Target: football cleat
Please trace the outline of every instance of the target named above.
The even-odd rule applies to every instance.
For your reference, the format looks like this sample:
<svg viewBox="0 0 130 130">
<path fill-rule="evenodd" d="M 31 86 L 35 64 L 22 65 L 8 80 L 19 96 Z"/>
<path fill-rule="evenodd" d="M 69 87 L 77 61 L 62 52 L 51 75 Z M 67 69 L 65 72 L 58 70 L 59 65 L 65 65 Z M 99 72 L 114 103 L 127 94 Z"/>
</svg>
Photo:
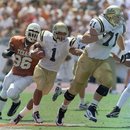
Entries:
<svg viewBox="0 0 130 130">
<path fill-rule="evenodd" d="M 10 109 L 9 110 L 7 114 L 9 116 L 13 116 L 15 114 L 21 103 L 21 101 L 17 102 L 19 103 L 15 103 L 13 102 Z"/>
<path fill-rule="evenodd" d="M 15 118 L 10 121 L 11 124 L 15 124 L 15 125 L 19 123 L 22 119 L 23 118 L 19 113 Z"/>
<path fill-rule="evenodd" d="M 58 97 L 58 96 L 62 94 L 62 89 L 61 88 L 57 86 L 55 89 L 55 91 L 52 97 L 52 101 L 55 101 Z"/>
<path fill-rule="evenodd" d="M 68 109 L 64 110 L 61 108 L 60 108 L 58 112 L 57 118 L 56 121 L 56 125 L 59 126 L 63 126 L 63 119 L 65 115 L 65 113 L 67 110 Z"/>
<path fill-rule="evenodd" d="M 84 104 L 80 103 L 79 105 L 79 109 L 82 110 L 86 110 L 88 107 L 87 103 Z"/>
<path fill-rule="evenodd" d="M 111 110 L 113 111 L 111 112 L 110 113 L 106 115 L 106 117 L 111 118 L 117 118 L 119 115 L 121 109 L 117 106 L 113 108 L 115 109 Z"/>
<path fill-rule="evenodd" d="M 38 123 L 43 123 L 43 121 L 40 116 L 39 111 L 35 111 L 37 112 L 34 112 L 32 116 L 35 122 Z"/>
<path fill-rule="evenodd" d="M 96 113 L 97 113 L 96 108 L 96 106 L 90 105 L 86 111 L 85 115 L 84 116 L 90 120 L 94 122 L 97 122 Z"/>
</svg>

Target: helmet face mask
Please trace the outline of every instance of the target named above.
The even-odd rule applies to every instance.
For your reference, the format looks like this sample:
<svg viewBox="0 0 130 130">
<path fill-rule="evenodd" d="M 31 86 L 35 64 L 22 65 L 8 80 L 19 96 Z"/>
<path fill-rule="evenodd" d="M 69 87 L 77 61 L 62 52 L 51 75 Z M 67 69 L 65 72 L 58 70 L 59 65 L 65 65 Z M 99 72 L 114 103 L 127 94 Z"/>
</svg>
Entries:
<svg viewBox="0 0 130 130">
<path fill-rule="evenodd" d="M 67 26 L 63 23 L 61 22 L 59 22 L 55 24 L 53 28 L 53 31 L 52 31 L 54 39 L 58 41 L 63 41 L 67 38 L 68 34 L 68 30 Z"/>
<path fill-rule="evenodd" d="M 57 32 L 56 34 L 55 32 L 56 38 L 56 39 L 60 41 L 64 41 L 66 38 L 66 33 L 62 32 Z"/>
<path fill-rule="evenodd" d="M 112 26 L 116 26 L 122 23 L 123 23 L 124 20 L 123 15 L 121 9 L 117 6 L 111 5 L 113 6 L 110 6 L 107 8 L 106 9 L 104 12 L 104 15 L 105 17 Z"/>
<path fill-rule="evenodd" d="M 34 43 L 38 40 L 37 39 L 39 32 L 40 34 L 41 28 L 37 23 L 32 23 L 28 25 L 26 31 L 25 32 L 25 36 L 28 41 L 32 43 Z"/>
</svg>

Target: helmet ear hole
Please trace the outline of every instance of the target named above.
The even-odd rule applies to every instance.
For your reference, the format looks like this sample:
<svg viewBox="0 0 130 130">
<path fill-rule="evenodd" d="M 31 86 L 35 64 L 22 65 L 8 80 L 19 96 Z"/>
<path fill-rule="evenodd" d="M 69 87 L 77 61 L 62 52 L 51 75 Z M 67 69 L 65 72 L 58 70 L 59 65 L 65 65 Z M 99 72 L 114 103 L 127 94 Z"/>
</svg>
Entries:
<svg viewBox="0 0 130 130">
<path fill-rule="evenodd" d="M 34 43 L 38 40 L 37 39 L 39 32 L 40 34 L 41 28 L 37 23 L 32 23 L 28 25 L 26 31 L 25 32 L 25 36 L 28 41 L 32 43 Z"/>
</svg>

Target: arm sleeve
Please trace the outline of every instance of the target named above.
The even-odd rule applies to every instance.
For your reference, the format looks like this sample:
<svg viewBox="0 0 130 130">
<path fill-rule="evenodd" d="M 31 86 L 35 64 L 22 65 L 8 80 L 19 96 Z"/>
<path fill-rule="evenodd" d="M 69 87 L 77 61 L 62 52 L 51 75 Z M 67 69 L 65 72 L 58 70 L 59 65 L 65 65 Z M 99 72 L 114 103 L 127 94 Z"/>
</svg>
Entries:
<svg viewBox="0 0 130 130">
<path fill-rule="evenodd" d="M 37 41 L 43 48 L 44 44 L 44 38 L 45 30 L 41 31 L 41 32 L 38 36 Z"/>
</svg>

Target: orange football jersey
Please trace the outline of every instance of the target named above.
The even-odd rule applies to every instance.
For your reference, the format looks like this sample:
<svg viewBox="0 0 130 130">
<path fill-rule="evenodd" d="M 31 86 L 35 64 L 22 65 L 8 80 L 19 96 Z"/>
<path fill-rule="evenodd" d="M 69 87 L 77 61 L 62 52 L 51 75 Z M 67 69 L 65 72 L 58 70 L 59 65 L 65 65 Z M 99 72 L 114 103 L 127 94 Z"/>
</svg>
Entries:
<svg viewBox="0 0 130 130">
<path fill-rule="evenodd" d="M 33 58 L 29 56 L 29 49 L 31 45 L 28 45 L 28 47 L 25 43 L 25 37 L 23 36 L 15 36 L 11 38 L 9 43 L 10 47 L 12 50 L 13 52 L 14 50 L 14 61 L 12 69 L 12 71 L 14 75 L 23 76 L 29 76 L 33 75 L 33 72 L 35 67 L 39 60 L 37 59 L 33 59 Z"/>
</svg>

